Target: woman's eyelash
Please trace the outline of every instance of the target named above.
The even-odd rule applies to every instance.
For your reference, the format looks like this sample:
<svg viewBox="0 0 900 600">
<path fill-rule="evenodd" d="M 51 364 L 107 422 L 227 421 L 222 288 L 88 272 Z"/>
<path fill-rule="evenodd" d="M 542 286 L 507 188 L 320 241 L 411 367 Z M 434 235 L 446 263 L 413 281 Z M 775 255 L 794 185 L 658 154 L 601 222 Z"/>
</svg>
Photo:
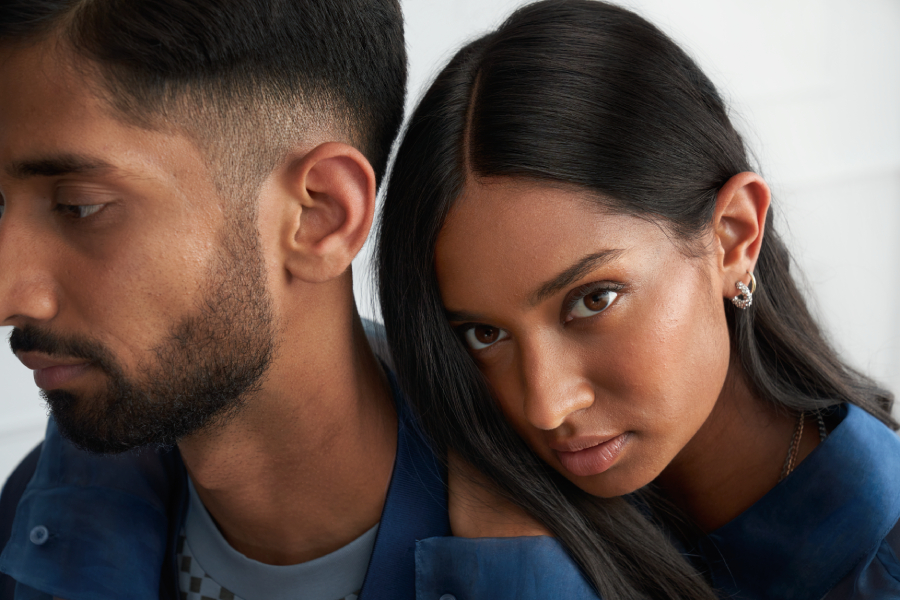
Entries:
<svg viewBox="0 0 900 600">
<path fill-rule="evenodd" d="M 569 296 L 564 306 L 564 315 L 568 315 L 577 305 L 581 301 L 588 295 L 607 292 L 618 292 L 624 288 L 623 284 L 608 282 L 599 283 L 593 282 L 581 286 L 572 292 Z"/>
<path fill-rule="evenodd" d="M 477 351 L 492 346 L 497 342 L 507 338 L 510 334 L 501 328 L 483 324 L 475 323 L 466 323 L 456 328 L 457 333 L 463 342 L 470 350 Z"/>
</svg>

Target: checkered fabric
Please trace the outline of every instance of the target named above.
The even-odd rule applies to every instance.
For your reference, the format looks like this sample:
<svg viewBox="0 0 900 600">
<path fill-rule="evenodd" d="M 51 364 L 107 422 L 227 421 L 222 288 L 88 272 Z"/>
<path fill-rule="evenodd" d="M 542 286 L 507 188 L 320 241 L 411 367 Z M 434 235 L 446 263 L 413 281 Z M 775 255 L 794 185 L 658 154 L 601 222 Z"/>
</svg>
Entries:
<svg viewBox="0 0 900 600">
<path fill-rule="evenodd" d="M 180 600 L 243 600 L 211 579 L 194 559 L 189 544 L 186 543 L 185 536 L 181 535 L 178 542 L 178 555 Z"/>
<path fill-rule="evenodd" d="M 244 600 L 215 582 L 200 566 L 195 559 L 183 533 L 179 538 L 177 549 L 178 555 L 180 600 Z M 358 600 L 359 589 L 356 592 L 338 600 Z"/>
</svg>

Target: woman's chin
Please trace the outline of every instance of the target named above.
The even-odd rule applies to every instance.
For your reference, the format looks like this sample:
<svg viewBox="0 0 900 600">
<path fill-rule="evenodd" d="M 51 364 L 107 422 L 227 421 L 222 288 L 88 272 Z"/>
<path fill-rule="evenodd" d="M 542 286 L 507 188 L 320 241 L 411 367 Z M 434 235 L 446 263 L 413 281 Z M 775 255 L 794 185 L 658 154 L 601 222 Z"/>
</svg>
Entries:
<svg viewBox="0 0 900 600">
<path fill-rule="evenodd" d="M 652 482 L 652 478 L 645 477 L 637 474 L 627 468 L 619 468 L 613 467 L 603 473 L 585 477 L 576 476 L 564 469 L 559 469 L 560 473 L 583 491 L 594 496 L 602 498 L 612 498 L 630 494 Z"/>
</svg>

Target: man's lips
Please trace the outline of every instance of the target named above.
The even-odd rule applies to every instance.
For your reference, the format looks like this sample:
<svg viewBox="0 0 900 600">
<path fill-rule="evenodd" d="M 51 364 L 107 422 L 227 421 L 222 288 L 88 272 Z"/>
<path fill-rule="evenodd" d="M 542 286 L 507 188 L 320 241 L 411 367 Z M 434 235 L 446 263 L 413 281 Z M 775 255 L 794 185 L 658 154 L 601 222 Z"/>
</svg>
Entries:
<svg viewBox="0 0 900 600">
<path fill-rule="evenodd" d="M 552 443 L 550 445 L 563 467 L 575 476 L 589 476 L 601 473 L 609 469 L 620 455 L 630 438 L 631 434 L 627 432 L 613 436 L 586 438 L 578 438 L 564 442 Z"/>
<path fill-rule="evenodd" d="M 16 354 L 20 361 L 28 368 L 34 371 L 34 379 L 37 386 L 44 390 L 52 390 L 64 386 L 88 370 L 91 363 L 83 359 L 54 357 L 40 352 L 17 352 Z"/>
</svg>

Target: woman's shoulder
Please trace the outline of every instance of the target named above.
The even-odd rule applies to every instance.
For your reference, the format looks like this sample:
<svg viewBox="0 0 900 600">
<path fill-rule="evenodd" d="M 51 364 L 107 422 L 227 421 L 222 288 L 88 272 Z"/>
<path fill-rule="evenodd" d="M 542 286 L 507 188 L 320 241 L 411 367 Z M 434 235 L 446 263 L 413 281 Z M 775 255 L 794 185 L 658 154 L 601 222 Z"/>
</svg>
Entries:
<svg viewBox="0 0 900 600">
<path fill-rule="evenodd" d="M 885 573 L 884 581 L 897 585 L 897 557 L 900 553 L 900 534 L 897 529 L 900 510 L 900 438 L 876 418 L 857 406 L 842 407 L 844 418 L 825 440 L 790 475 L 747 511 L 703 540 L 702 553 L 710 563 L 710 571 L 717 588 L 741 592 L 738 597 L 759 598 L 785 597 L 818 599 L 851 581 L 849 589 L 854 590 L 856 579 L 864 589 L 877 573 Z M 835 598 L 854 598 L 858 596 L 836 595 Z M 882 583 L 871 584 L 878 590 Z"/>
<path fill-rule="evenodd" d="M 888 533 L 855 568 L 851 573 L 838 583 L 826 596 L 824 600 L 870 600 L 892 598 L 900 598 L 900 528 L 900 523 L 896 523 Z"/>
<path fill-rule="evenodd" d="M 851 599 L 862 600 L 900 597 L 900 517 L 898 507 L 900 500 L 900 438 L 877 419 L 858 407 L 850 406 L 845 421 L 849 425 L 843 445 L 846 452 L 865 464 L 855 473 L 848 472 L 846 483 L 856 488 L 859 496 L 870 511 L 868 518 L 874 539 L 868 551 L 858 562 L 850 573 L 839 582 L 826 597 L 830 600 Z"/>
</svg>

